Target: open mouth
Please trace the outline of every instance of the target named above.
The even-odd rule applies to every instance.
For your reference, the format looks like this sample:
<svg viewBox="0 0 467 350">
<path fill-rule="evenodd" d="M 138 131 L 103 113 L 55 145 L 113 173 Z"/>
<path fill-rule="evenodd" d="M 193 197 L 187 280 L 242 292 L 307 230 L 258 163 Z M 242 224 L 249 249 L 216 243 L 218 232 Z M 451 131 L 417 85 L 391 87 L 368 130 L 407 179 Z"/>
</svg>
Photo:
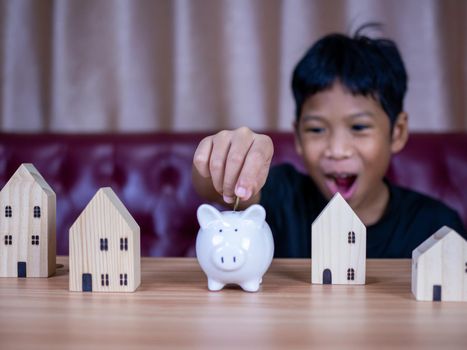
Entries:
<svg viewBox="0 0 467 350">
<path fill-rule="evenodd" d="M 326 185 L 333 195 L 338 192 L 347 200 L 351 198 L 356 189 L 356 185 L 357 175 L 348 173 L 332 173 L 326 175 Z"/>
</svg>

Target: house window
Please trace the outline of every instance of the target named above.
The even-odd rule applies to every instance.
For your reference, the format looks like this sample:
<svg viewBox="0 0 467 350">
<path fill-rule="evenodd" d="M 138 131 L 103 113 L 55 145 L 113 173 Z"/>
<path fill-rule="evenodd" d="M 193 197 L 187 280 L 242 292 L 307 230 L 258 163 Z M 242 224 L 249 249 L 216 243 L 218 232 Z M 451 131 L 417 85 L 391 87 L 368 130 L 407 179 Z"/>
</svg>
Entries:
<svg viewBox="0 0 467 350">
<path fill-rule="evenodd" d="M 36 218 L 40 218 L 41 216 L 41 211 L 39 206 L 34 206 L 33 211 L 33 217 Z"/>
<path fill-rule="evenodd" d="M 120 238 L 120 250 L 123 251 L 123 250 L 128 251 L 128 238 Z"/>
<path fill-rule="evenodd" d="M 355 233 L 354 231 L 350 231 L 349 233 L 348 231 L 348 243 L 351 244 L 355 244 Z"/>
<path fill-rule="evenodd" d="M 12 235 L 5 235 L 4 237 L 4 241 L 5 245 L 12 245 Z"/>
<path fill-rule="evenodd" d="M 5 217 L 7 217 L 11 218 L 12 216 L 12 210 L 11 206 L 7 205 L 6 207 L 5 205 Z"/>
<path fill-rule="evenodd" d="M 109 286 L 109 275 L 107 274 L 101 274 L 101 286 Z"/>
<path fill-rule="evenodd" d="M 101 238 L 100 241 L 100 250 L 103 251 L 108 251 L 108 239 L 106 238 Z"/>
<path fill-rule="evenodd" d="M 32 245 L 39 245 L 39 235 L 32 235 Z"/>
<path fill-rule="evenodd" d="M 355 280 L 355 273 L 353 268 L 349 268 L 347 271 L 347 279 L 348 281 L 352 281 Z"/>
<path fill-rule="evenodd" d="M 124 274 L 120 274 L 120 286 L 127 286 L 128 284 L 128 277 L 126 273 Z"/>
</svg>

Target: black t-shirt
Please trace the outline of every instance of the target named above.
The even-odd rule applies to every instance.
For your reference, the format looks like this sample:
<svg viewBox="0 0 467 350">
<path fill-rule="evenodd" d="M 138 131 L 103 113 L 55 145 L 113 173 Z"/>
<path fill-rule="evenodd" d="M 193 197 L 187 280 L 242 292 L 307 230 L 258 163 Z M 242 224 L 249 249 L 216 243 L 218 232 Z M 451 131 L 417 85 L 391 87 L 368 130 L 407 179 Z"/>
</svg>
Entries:
<svg viewBox="0 0 467 350">
<path fill-rule="evenodd" d="M 297 171 L 292 165 L 286 164 L 271 168 L 267 181 L 261 192 L 260 204 L 265 208 L 267 215 L 266 219 L 273 232 L 275 247 L 275 257 L 310 258 L 311 254 L 311 225 L 327 204 L 326 200 L 310 177 Z M 373 225 L 367 227 L 367 258 L 411 258 L 412 251 L 445 224 L 455 230 L 465 238 L 466 233 L 459 215 L 441 202 L 425 195 L 393 185 L 386 180 L 389 189 L 390 197 L 388 205 L 381 219 Z"/>
</svg>

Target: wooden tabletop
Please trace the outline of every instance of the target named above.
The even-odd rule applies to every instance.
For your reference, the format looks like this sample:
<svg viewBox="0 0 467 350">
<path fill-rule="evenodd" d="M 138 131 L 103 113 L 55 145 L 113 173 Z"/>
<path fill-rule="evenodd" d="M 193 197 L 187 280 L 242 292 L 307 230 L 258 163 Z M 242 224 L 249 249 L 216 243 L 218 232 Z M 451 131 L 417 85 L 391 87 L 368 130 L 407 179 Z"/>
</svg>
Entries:
<svg viewBox="0 0 467 350">
<path fill-rule="evenodd" d="M 258 293 L 247 293 L 233 286 L 218 292 L 208 292 L 205 277 L 195 259 L 181 258 L 142 258 L 142 284 L 135 293 L 85 293 L 68 291 L 68 258 L 59 257 L 57 262 L 62 265 L 50 279 L 36 278 L 21 279 L 11 278 L 0 278 L 0 349 L 134 349 L 138 348 L 243 349 L 276 348 L 297 349 L 315 346 L 326 348 L 390 349 L 401 348 L 424 349 L 467 349 L 467 303 L 451 302 L 436 303 L 415 301 L 410 291 L 410 260 L 367 260 L 367 282 L 366 286 L 310 285 L 310 260 L 274 260 Z"/>
</svg>

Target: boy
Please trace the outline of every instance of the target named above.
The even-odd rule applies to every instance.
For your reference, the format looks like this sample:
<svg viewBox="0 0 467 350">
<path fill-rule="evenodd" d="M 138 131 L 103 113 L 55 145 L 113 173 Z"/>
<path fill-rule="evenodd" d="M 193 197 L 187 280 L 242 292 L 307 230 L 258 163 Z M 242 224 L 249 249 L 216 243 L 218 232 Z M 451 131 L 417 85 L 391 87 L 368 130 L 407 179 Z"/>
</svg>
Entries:
<svg viewBox="0 0 467 350">
<path fill-rule="evenodd" d="M 238 196 L 242 201 L 242 207 L 258 202 L 266 208 L 267 220 L 273 231 L 276 257 L 311 257 L 311 224 L 336 192 L 340 192 L 367 227 L 367 258 L 410 258 L 413 250 L 443 225 L 447 225 L 466 237 L 459 215 L 439 201 L 418 193 L 392 185 L 384 178 L 392 155 L 402 150 L 408 139 L 408 116 L 403 110 L 403 101 L 407 86 L 407 74 L 397 47 L 392 41 L 385 39 L 370 39 L 357 33 L 353 38 L 338 34 L 328 35 L 314 44 L 297 65 L 293 73 L 292 88 L 296 106 L 296 118 L 294 124 L 296 149 L 303 160 L 309 176 L 299 173 L 290 165 L 280 165 L 269 170 L 274 145 L 268 136 L 254 133 L 246 128 L 220 132 L 201 141 L 194 155 L 193 179 L 196 190 L 205 198 L 231 204 Z"/>
</svg>

